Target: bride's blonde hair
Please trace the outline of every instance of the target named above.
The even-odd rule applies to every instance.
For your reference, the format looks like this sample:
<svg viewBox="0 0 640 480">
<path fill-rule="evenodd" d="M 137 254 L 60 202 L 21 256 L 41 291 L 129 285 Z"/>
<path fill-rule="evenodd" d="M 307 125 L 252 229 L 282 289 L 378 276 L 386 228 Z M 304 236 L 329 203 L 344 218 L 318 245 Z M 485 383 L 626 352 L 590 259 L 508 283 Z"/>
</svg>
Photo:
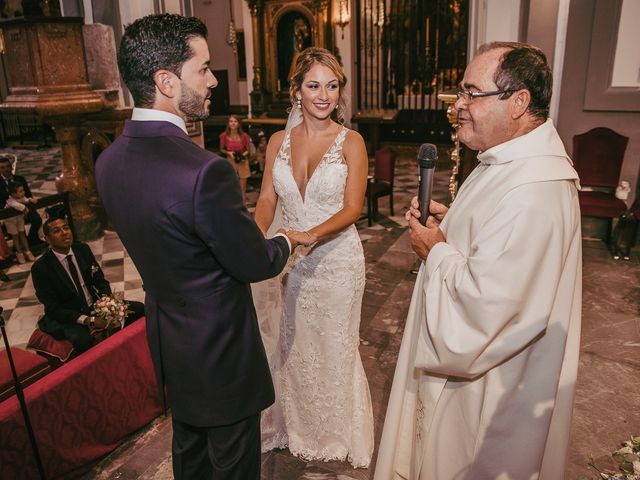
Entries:
<svg viewBox="0 0 640 480">
<path fill-rule="evenodd" d="M 289 92 L 292 105 L 297 104 L 297 99 L 296 95 L 301 88 L 305 76 L 315 63 L 319 63 L 327 67 L 336 75 L 339 85 L 339 91 L 338 108 L 334 110 L 336 119 L 339 123 L 343 123 L 346 110 L 347 100 L 345 90 L 347 80 L 344 74 L 342 67 L 336 57 L 326 49 L 318 47 L 309 47 L 301 52 L 296 61 L 295 69 L 290 81 L 290 85 Z"/>
</svg>

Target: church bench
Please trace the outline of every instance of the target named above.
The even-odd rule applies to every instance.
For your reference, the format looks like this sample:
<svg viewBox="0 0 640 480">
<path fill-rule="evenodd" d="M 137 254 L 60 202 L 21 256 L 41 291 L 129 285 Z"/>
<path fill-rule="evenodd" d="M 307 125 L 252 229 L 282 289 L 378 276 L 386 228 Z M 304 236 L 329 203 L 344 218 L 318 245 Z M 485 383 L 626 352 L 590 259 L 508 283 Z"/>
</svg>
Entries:
<svg viewBox="0 0 640 480">
<path fill-rule="evenodd" d="M 51 371 L 51 369 L 46 359 L 33 353 L 24 350 L 19 348 L 11 348 L 11 352 L 17 376 L 23 388 L 31 384 Z M 15 394 L 15 387 L 14 380 L 10 366 L 8 355 L 5 349 L 0 352 L 0 402 Z"/>
<path fill-rule="evenodd" d="M 161 413 L 156 380 L 146 339 L 145 319 L 142 318 L 25 388 L 24 395 L 47 478 L 77 478 L 91 468 L 95 462 L 115 449 L 130 435 L 151 421 Z M 18 400 L 15 395 L 0 403 L 0 463 L 3 477 L 17 480 L 39 478 Z"/>
</svg>

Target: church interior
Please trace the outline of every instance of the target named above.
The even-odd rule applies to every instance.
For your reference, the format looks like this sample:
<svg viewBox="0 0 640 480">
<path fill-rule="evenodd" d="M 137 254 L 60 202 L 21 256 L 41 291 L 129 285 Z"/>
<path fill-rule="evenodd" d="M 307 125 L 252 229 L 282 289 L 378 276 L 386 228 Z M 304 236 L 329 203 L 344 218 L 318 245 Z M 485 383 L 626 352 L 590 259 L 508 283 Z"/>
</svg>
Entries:
<svg viewBox="0 0 640 480">
<path fill-rule="evenodd" d="M 204 149 L 219 153 L 219 137 L 233 114 L 252 139 L 252 162 L 246 188 L 246 208 L 253 214 L 261 187 L 260 149 L 266 139 L 285 126 L 289 107 L 289 80 L 297 55 L 308 46 L 323 46 L 338 57 L 348 80 L 345 125 L 363 135 L 369 157 L 369 187 L 357 228 L 364 249 L 366 273 L 359 346 L 372 397 L 376 446 L 371 467 L 355 469 L 345 462 L 306 461 L 280 449 L 262 455 L 262 480 L 314 479 L 365 480 L 373 478 L 375 458 L 412 291 L 421 261 L 411 249 L 405 213 L 418 189 L 417 151 L 424 142 L 438 146 L 432 198 L 448 206 L 477 163 L 476 153 L 457 139 L 456 90 L 478 46 L 493 41 L 531 42 L 545 53 L 554 74 L 550 116 L 580 175 L 582 189 L 583 297 L 580 357 L 566 479 L 597 479 L 600 471 L 616 472 L 618 465 L 611 455 L 623 441 L 640 434 L 640 261 L 640 129 L 640 3 L 636 0 L 152 0 L 0 0 L 0 156 L 10 158 L 13 174 L 26 178 L 43 219 L 60 208 L 67 212 L 75 239 L 88 243 L 113 290 L 131 300 L 144 301 L 142 280 L 101 205 L 96 191 L 94 162 L 120 134 L 133 108 L 132 98 L 118 74 L 116 51 L 126 25 L 150 13 L 173 13 L 200 18 L 207 26 L 212 71 L 217 80 L 207 120 L 186 124 L 190 138 Z M 29 262 L 18 262 L 9 236 L 0 248 L 0 303 L 3 327 L 0 360 L 0 480 L 40 478 L 125 479 L 170 479 L 171 474 L 171 411 L 159 405 L 142 325 L 126 335 L 115 334 L 79 356 L 34 348 L 33 333 L 44 310 L 35 295 Z M 20 395 L 16 395 L 5 342 L 9 342 L 19 368 L 32 357 L 41 360 L 20 375 L 32 429 L 26 425 Z M 14 209 L 0 209 L 0 221 L 17 215 Z M 48 247 L 41 245 L 32 252 L 41 255 Z"/>
</svg>

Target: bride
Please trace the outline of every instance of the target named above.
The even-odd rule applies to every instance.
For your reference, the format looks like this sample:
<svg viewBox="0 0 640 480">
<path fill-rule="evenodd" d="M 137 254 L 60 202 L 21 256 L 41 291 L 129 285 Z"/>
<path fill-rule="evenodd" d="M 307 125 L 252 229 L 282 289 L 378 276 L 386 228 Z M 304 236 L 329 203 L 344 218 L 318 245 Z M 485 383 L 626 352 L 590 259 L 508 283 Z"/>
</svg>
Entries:
<svg viewBox="0 0 640 480">
<path fill-rule="evenodd" d="M 276 403 L 262 415 L 262 451 L 288 447 L 291 453 L 307 460 L 347 460 L 355 467 L 368 467 L 373 449 L 373 418 L 369 387 L 358 350 L 361 306 L 365 283 L 365 269 L 362 245 L 354 224 L 360 215 L 366 189 L 368 159 L 363 139 L 359 134 L 332 120 L 332 113 L 339 119 L 344 115 L 346 78 L 336 58 L 324 48 L 310 47 L 299 55 L 291 81 L 290 96 L 293 105 L 287 128 L 273 135 L 267 147 L 265 172 L 254 219 L 265 234 L 282 225 L 288 236 L 301 243 L 275 284 L 254 286 L 259 317 L 276 390 Z M 269 308 L 261 304 L 260 297 L 271 303 Z"/>
</svg>

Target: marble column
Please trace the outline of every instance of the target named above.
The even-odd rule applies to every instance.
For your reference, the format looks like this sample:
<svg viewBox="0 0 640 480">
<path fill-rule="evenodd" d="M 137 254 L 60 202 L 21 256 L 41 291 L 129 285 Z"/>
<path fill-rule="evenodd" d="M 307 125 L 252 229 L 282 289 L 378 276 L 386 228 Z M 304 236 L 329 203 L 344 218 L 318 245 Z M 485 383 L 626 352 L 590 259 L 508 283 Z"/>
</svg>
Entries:
<svg viewBox="0 0 640 480">
<path fill-rule="evenodd" d="M 56 179 L 56 187 L 59 192 L 69 192 L 70 204 L 78 239 L 83 241 L 92 240 L 98 238 L 104 233 L 97 211 L 99 204 L 93 176 L 83 164 L 80 149 L 81 132 L 79 118 L 54 118 L 49 119 L 56 133 L 57 139 L 61 146 L 62 166 L 62 172 Z"/>
<path fill-rule="evenodd" d="M 9 77 L 9 93 L 0 106 L 0 110 L 19 115 L 37 115 L 41 121 L 53 126 L 62 151 L 62 172 L 55 184 L 60 192 L 69 192 L 71 208 L 78 240 L 92 240 L 102 235 L 102 228 L 98 213 L 100 208 L 96 192 L 92 169 L 83 166 L 81 152 L 81 127 L 88 115 L 118 106 L 118 96 L 112 94 L 114 90 L 101 90 L 102 95 L 93 89 L 88 77 L 83 34 L 83 22 L 82 18 L 60 17 L 36 17 L 0 21 Z"/>
</svg>

